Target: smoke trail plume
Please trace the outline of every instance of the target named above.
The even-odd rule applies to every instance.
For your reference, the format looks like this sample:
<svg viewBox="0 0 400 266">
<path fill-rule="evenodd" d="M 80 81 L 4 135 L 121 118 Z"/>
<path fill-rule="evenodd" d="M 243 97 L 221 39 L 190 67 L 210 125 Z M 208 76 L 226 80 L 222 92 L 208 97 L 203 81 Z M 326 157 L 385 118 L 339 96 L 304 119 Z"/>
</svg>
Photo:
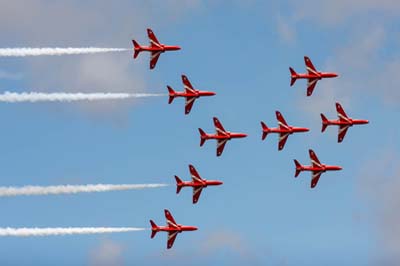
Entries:
<svg viewBox="0 0 400 266">
<path fill-rule="evenodd" d="M 35 186 L 13 187 L 0 187 L 0 197 L 25 196 L 41 195 L 74 194 L 81 193 L 104 192 L 112 191 L 133 190 L 137 190 L 149 188 L 158 188 L 168 186 L 167 184 L 122 184 L 118 185 L 106 184 L 97 184 L 93 185 L 72 185 L 50 186 Z"/>
<path fill-rule="evenodd" d="M 62 235 L 71 235 L 92 234 L 118 233 L 128 232 L 141 231 L 147 230 L 145 228 L 123 227 L 80 227 L 58 228 L 12 228 L 6 227 L 8 228 L 0 228 L 0 237 L 3 236 L 27 237 L 34 236 L 39 236 Z"/>
<path fill-rule="evenodd" d="M 51 56 L 58 55 L 56 56 L 65 55 L 89 54 L 97 53 L 118 52 L 127 51 L 131 49 L 117 48 L 107 48 L 89 47 L 84 48 L 0 48 L 0 57 L 15 57 L 36 56 L 40 56 L 47 55 Z"/>
<path fill-rule="evenodd" d="M 86 101 L 113 100 L 117 100 L 133 98 L 153 97 L 164 96 L 165 94 L 136 93 L 51 93 L 31 92 L 27 93 L 25 92 L 21 93 L 9 92 L 7 91 L 0 95 L 0 102 L 14 103 L 21 102 L 63 102 Z"/>
</svg>

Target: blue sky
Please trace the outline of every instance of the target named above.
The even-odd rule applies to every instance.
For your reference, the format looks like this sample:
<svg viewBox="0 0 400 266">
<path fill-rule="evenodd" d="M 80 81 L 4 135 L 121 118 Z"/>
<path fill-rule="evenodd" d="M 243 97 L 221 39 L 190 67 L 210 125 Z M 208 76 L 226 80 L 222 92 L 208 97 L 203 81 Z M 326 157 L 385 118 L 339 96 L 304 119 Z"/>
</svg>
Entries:
<svg viewBox="0 0 400 266">
<path fill-rule="evenodd" d="M 217 96 L 198 100 L 189 116 L 184 115 L 184 101 L 179 99 L 169 106 L 166 97 L 91 104 L 0 104 L 2 163 L 0 185 L 5 186 L 109 183 L 170 183 L 169 187 L 149 190 L 38 197 L 0 198 L 1 227 L 133 226 L 148 227 L 149 218 L 164 225 L 163 209 L 168 208 L 179 223 L 198 226 L 200 230 L 179 235 L 173 250 L 166 251 L 166 234 L 150 239 L 150 231 L 109 235 L 30 238 L 0 238 L 0 249 L 6 252 L 0 258 L 0 265 L 154 265 L 339 265 L 398 265 L 399 217 L 395 210 L 400 202 L 398 187 L 400 149 L 398 121 L 400 96 L 398 91 L 400 62 L 396 12 L 400 11 L 400 4 L 389 1 L 322 1 L 307 0 L 302 4 L 292 1 L 147 1 L 120 1 L 116 4 L 105 1 L 61 1 L 49 3 L 43 0 L 32 0 L 27 3 L 16 1 L 5 4 L 0 11 L 1 47 L 130 47 L 132 38 L 147 44 L 146 28 L 151 27 L 161 42 L 180 45 L 183 50 L 162 55 L 155 70 L 148 71 L 148 55 L 143 53 L 133 62 L 131 52 L 101 55 L 0 59 L 0 70 L 12 77 L 2 76 L 0 89 L 12 91 L 117 92 L 166 92 L 166 84 L 182 91 L 180 75 L 185 73 L 197 89 L 217 91 Z M 340 78 L 320 81 L 312 97 L 306 97 L 306 82 L 298 81 L 294 87 L 289 87 L 289 65 L 299 72 L 304 72 L 303 55 L 309 55 L 318 69 L 339 72 Z M 331 127 L 322 135 L 319 113 L 323 112 L 330 118 L 335 118 L 335 101 L 340 101 L 350 117 L 370 119 L 370 124 L 351 128 L 342 144 L 337 144 L 337 128 Z M 227 130 L 249 133 L 249 138 L 229 141 L 221 158 L 215 157 L 215 142 L 209 141 L 200 149 L 197 127 L 213 132 L 212 116 L 217 116 Z M 191 189 L 184 189 L 176 196 L 173 175 L 189 180 L 188 164 L 193 164 L 204 178 L 224 180 L 224 186 L 207 188 L 196 206 L 191 205 Z M 290 136 L 284 150 L 277 152 L 277 136 L 271 135 L 262 143 L 260 121 L 276 127 L 275 110 L 280 110 L 290 124 L 312 128 L 310 133 Z M 316 189 L 310 190 L 310 175 L 304 172 L 295 180 L 293 158 L 307 165 L 309 148 L 314 149 L 323 163 L 342 165 L 344 171 L 323 174 Z"/>
</svg>

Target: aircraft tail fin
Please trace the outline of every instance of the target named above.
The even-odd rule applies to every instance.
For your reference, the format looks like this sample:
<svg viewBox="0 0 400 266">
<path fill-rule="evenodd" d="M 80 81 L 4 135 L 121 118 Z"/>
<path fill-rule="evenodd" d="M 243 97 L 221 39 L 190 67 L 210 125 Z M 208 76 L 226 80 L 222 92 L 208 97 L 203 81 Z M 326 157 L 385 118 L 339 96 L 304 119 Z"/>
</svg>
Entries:
<svg viewBox="0 0 400 266">
<path fill-rule="evenodd" d="M 324 132 L 328 125 L 328 120 L 325 115 L 321 113 L 320 116 L 321 114 L 322 123 L 322 127 L 321 132 Z"/>
<path fill-rule="evenodd" d="M 182 183 L 183 183 L 181 179 L 177 176 L 175 174 L 176 183 L 177 187 L 176 192 L 176 194 L 180 194 L 179 193 L 182 188 Z"/>
<path fill-rule="evenodd" d="M 297 79 L 297 75 L 298 76 L 294 69 L 291 67 L 289 67 L 289 68 L 291 75 L 291 81 L 290 86 L 293 86 Z"/>
<path fill-rule="evenodd" d="M 266 136 L 267 138 L 269 128 L 267 126 L 264 122 L 261 121 L 262 130 L 263 130 L 262 136 L 262 140 L 265 140 Z"/>
<path fill-rule="evenodd" d="M 206 134 L 201 128 L 197 129 L 199 130 L 200 136 L 200 147 L 203 146 L 206 140 Z"/>
<path fill-rule="evenodd" d="M 157 233 L 157 226 L 152 219 L 151 221 L 150 219 L 151 228 L 152 226 L 151 230 L 152 228 L 151 238 L 154 238 Z"/>
<path fill-rule="evenodd" d="M 168 103 L 171 104 L 173 101 L 175 97 L 175 91 L 169 86 L 167 86 L 169 93 L 169 99 Z"/>
<path fill-rule="evenodd" d="M 299 177 L 298 176 L 302 170 L 302 167 L 300 163 L 296 160 L 294 160 L 294 161 L 296 168 L 295 173 L 295 177 Z"/>
<path fill-rule="evenodd" d="M 141 47 L 137 41 L 133 40 L 132 41 L 134 48 L 134 54 L 133 56 L 135 60 L 141 51 Z"/>
</svg>

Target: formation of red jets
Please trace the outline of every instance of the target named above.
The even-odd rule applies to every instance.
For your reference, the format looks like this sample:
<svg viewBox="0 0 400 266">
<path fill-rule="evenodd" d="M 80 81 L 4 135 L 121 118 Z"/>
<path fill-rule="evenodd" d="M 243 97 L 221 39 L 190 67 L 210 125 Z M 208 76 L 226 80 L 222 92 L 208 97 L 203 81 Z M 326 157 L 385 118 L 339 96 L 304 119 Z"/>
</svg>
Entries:
<svg viewBox="0 0 400 266">
<path fill-rule="evenodd" d="M 307 79 L 307 96 L 311 96 L 315 88 L 318 81 L 325 78 L 333 78 L 338 77 L 338 73 L 328 72 L 321 72 L 316 69 L 309 57 L 305 56 L 304 60 L 307 72 L 303 74 L 296 73 L 294 69 L 289 67 L 291 77 L 290 86 L 293 86 L 297 79 Z M 262 140 L 265 140 L 268 134 L 275 133 L 279 135 L 278 148 L 279 152 L 283 149 L 290 134 L 308 132 L 310 128 L 291 126 L 286 122 L 281 112 L 276 111 L 276 118 L 278 122 L 278 127 L 274 128 L 270 128 L 263 122 L 261 122 L 262 132 Z M 213 120 L 216 132 L 215 134 L 210 134 L 206 133 L 200 128 L 198 129 L 200 134 L 200 146 L 203 146 L 207 139 L 215 139 L 217 144 L 216 152 L 216 156 L 221 156 L 228 141 L 237 138 L 245 138 L 248 134 L 231 132 L 225 130 L 218 118 L 214 117 Z M 185 90 L 181 92 L 176 92 L 169 86 L 167 86 L 169 97 L 168 103 L 171 104 L 176 96 L 185 98 L 185 115 L 189 114 L 196 99 L 205 96 L 213 96 L 217 93 L 210 91 L 204 91 L 196 90 L 185 75 L 182 75 L 182 82 Z M 340 166 L 328 165 L 321 163 L 314 151 L 310 149 L 308 153 L 312 164 L 308 166 L 302 165 L 295 159 L 295 178 L 303 171 L 311 171 L 311 188 L 316 187 L 320 177 L 325 171 L 338 171 L 343 169 Z M 340 103 L 336 103 L 336 107 L 338 118 L 337 120 L 329 120 L 321 113 L 322 125 L 322 132 L 324 132 L 329 125 L 338 125 L 338 142 L 341 143 L 346 135 L 348 128 L 354 125 L 368 124 L 369 120 L 353 119 L 348 117 Z M 216 180 L 206 180 L 201 178 L 194 166 L 189 165 L 189 170 L 193 181 L 183 181 L 177 176 L 175 176 L 177 191 L 177 195 L 183 187 L 193 187 L 193 192 L 192 203 L 196 204 L 200 197 L 202 191 L 204 187 L 222 185 L 223 182 Z M 151 52 L 150 69 L 154 69 L 158 60 L 160 55 L 166 51 L 172 51 L 179 50 L 180 46 L 170 46 L 162 44 L 158 41 L 151 29 L 147 29 L 148 37 L 150 41 L 150 46 L 141 46 L 133 39 L 135 59 L 142 50 Z M 157 226 L 151 219 L 151 239 L 155 236 L 157 232 L 162 231 L 168 232 L 167 249 L 172 247 L 178 233 L 197 230 L 197 227 L 177 224 L 168 210 L 165 210 L 165 215 L 167 222 L 167 226 Z"/>
</svg>

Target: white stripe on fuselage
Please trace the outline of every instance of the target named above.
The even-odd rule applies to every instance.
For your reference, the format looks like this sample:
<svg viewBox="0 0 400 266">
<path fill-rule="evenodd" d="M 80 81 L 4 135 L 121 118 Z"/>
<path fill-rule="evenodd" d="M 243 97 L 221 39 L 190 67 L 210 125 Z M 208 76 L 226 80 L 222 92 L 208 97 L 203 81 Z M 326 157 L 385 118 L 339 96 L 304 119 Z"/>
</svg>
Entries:
<svg viewBox="0 0 400 266">
<path fill-rule="evenodd" d="M 153 60 L 153 59 L 161 54 L 161 51 L 157 51 L 159 52 L 153 53 L 151 55 L 151 60 Z"/>
<path fill-rule="evenodd" d="M 174 237 L 178 234 L 178 231 L 175 231 L 168 234 L 168 240 L 169 240 Z"/>
<path fill-rule="evenodd" d="M 158 47 L 161 48 L 161 45 L 160 44 L 156 42 L 151 39 L 150 38 L 150 43 L 153 45 Z"/>
<path fill-rule="evenodd" d="M 186 85 L 184 85 L 184 89 L 187 90 L 192 91 L 190 92 L 195 93 L 194 89 Z"/>
<path fill-rule="evenodd" d="M 312 159 L 311 158 L 311 163 L 314 165 L 318 165 L 316 166 L 322 167 L 320 163 L 318 163 Z"/>
<path fill-rule="evenodd" d="M 222 145 L 227 142 L 227 139 L 223 139 L 225 140 L 219 140 L 217 143 L 217 148 L 218 148 Z"/>
<path fill-rule="evenodd" d="M 338 112 L 338 115 L 339 119 L 342 119 L 348 122 L 350 121 L 348 117 L 343 115 L 344 114 L 342 114 Z"/>
<path fill-rule="evenodd" d="M 194 175 L 191 175 L 192 179 L 193 179 L 201 183 L 202 183 L 202 180 L 198 177 Z"/>
</svg>

